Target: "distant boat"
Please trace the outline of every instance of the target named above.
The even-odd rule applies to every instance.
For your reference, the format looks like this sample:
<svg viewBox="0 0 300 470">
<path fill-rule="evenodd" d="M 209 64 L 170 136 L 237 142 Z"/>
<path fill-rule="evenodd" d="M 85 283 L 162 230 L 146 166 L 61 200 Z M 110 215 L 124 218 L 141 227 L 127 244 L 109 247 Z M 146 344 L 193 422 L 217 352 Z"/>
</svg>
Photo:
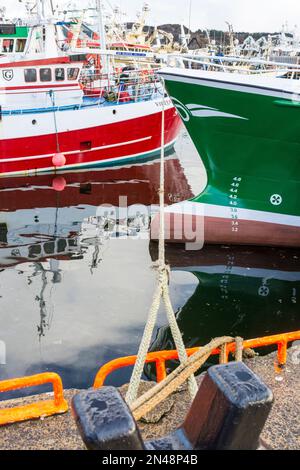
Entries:
<svg viewBox="0 0 300 470">
<path fill-rule="evenodd" d="M 175 205 L 168 209 L 167 226 L 169 240 L 180 242 L 192 241 L 196 225 L 206 243 L 221 244 L 245 244 L 300 247 L 300 99 L 298 93 L 300 89 L 300 81 L 276 76 L 250 75 L 211 72 L 198 70 L 167 69 L 161 72 L 165 79 L 167 89 L 203 161 L 207 172 L 208 182 L 206 188 L 200 195 L 184 204 Z M 158 218 L 153 223 L 152 238 L 157 238 Z M 190 229 L 179 230 L 182 218 Z"/>
</svg>

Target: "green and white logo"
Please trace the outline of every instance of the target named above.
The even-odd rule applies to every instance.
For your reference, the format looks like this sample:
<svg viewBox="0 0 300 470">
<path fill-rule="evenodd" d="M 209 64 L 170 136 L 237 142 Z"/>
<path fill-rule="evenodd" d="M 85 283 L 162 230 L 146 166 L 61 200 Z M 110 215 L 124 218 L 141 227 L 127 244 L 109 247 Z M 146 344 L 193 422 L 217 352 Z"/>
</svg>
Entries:
<svg viewBox="0 0 300 470">
<path fill-rule="evenodd" d="M 272 205 L 277 206 L 281 205 L 283 201 L 283 200 L 282 196 L 278 194 L 275 194 L 271 196 L 270 201 Z"/>
<path fill-rule="evenodd" d="M 189 122 L 191 117 L 202 118 L 209 118 L 216 117 L 236 119 L 244 120 L 248 120 L 248 119 L 240 116 L 228 113 L 223 112 L 215 108 L 210 107 L 198 104 L 187 104 L 185 105 L 177 99 L 173 97 L 171 97 L 174 104 L 184 122 Z"/>
</svg>

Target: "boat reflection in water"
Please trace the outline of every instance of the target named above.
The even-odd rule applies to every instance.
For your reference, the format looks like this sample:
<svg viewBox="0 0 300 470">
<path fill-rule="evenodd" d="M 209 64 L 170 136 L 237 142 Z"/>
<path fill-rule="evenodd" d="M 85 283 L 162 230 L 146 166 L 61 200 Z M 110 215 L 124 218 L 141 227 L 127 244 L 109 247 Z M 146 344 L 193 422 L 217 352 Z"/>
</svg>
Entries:
<svg viewBox="0 0 300 470">
<path fill-rule="evenodd" d="M 0 179 L 0 267 L 5 268 L 29 261 L 42 262 L 51 258 L 62 259 L 84 256 L 85 244 L 97 244 L 97 230 L 102 231 L 105 239 L 107 233 L 112 237 L 137 235 L 143 227 L 148 234 L 150 211 L 142 212 L 143 206 L 153 209 L 158 203 L 160 161 L 156 160 L 137 165 L 104 170 L 67 173 L 62 176 L 45 175 L 41 176 Z M 174 154 L 166 159 L 166 205 L 178 200 L 192 197 L 192 193 L 178 159 Z"/>
<path fill-rule="evenodd" d="M 34 177 L 0 179 L 0 341 L 7 346 L 7 363 L 0 365 L 0 378 L 29 375 L 50 369 L 61 374 L 65 387 L 83 387 L 90 386 L 96 372 L 101 364 L 118 356 L 135 352 L 143 326 L 143 313 L 151 299 L 154 279 L 149 252 L 149 208 L 155 209 L 159 199 L 160 160 L 151 160 L 137 165 L 68 173 L 59 176 L 51 175 L 41 175 Z M 173 153 L 166 159 L 166 204 L 193 197 L 191 190 L 177 156 Z"/>
<path fill-rule="evenodd" d="M 167 246 L 167 258 L 172 268 L 170 289 L 177 313 L 177 319 L 186 347 L 193 347 L 207 344 L 212 338 L 225 335 L 241 336 L 247 339 L 297 330 L 300 326 L 299 304 L 300 300 L 300 250 L 294 249 L 289 250 L 257 247 L 228 247 L 208 246 L 198 252 L 185 251 L 178 246 Z M 156 338 L 151 347 L 151 351 L 170 349 L 175 348 L 169 327 L 164 326 L 158 330 Z M 187 293 L 188 298 L 178 297 L 179 287 Z M 152 367 L 146 366 L 147 374 L 153 378 L 154 372 Z M 156 248 L 152 245 L 152 258 L 156 259 Z M 181 276 L 186 273 L 186 280 Z M 262 353 L 271 351 L 261 350 Z"/>
</svg>

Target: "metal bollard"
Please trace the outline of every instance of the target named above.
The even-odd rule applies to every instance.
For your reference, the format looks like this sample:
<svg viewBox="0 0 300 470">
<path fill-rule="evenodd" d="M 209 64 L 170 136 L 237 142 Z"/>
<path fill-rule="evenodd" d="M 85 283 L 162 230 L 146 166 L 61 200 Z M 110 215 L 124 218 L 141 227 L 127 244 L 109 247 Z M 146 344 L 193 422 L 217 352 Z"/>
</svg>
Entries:
<svg viewBox="0 0 300 470">
<path fill-rule="evenodd" d="M 138 427 L 127 405 L 117 389 L 113 387 L 104 387 L 97 390 L 91 389 L 80 393 L 73 398 L 72 403 L 72 409 L 79 431 L 88 450 L 144 450 L 144 445 Z"/>
<path fill-rule="evenodd" d="M 116 388 L 106 387 L 81 393 L 74 398 L 72 406 L 74 415 L 83 439 L 88 449 L 95 450 L 193 450 L 204 449 L 251 450 L 259 448 L 259 438 L 272 406 L 273 402 L 273 395 L 270 389 L 246 366 L 240 362 L 234 362 L 210 368 L 201 385 L 194 401 L 181 428 L 166 437 L 151 441 L 143 442 L 137 425 L 128 407 Z"/>
</svg>

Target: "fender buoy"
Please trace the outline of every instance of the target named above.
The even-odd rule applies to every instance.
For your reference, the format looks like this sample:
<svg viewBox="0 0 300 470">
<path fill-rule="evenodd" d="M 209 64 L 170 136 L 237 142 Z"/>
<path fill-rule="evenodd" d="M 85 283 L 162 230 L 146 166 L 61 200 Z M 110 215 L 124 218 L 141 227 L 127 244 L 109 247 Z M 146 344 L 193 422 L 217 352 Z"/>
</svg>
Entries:
<svg viewBox="0 0 300 470">
<path fill-rule="evenodd" d="M 53 165 L 53 166 L 57 167 L 61 167 L 65 166 L 66 162 L 66 158 L 64 154 L 62 153 L 56 153 L 53 157 L 52 161 Z"/>
<path fill-rule="evenodd" d="M 65 178 L 62 176 L 57 176 L 59 177 L 55 177 L 52 182 L 52 187 L 55 191 L 60 192 L 64 191 L 64 188 L 65 190 L 67 184 Z"/>
</svg>

